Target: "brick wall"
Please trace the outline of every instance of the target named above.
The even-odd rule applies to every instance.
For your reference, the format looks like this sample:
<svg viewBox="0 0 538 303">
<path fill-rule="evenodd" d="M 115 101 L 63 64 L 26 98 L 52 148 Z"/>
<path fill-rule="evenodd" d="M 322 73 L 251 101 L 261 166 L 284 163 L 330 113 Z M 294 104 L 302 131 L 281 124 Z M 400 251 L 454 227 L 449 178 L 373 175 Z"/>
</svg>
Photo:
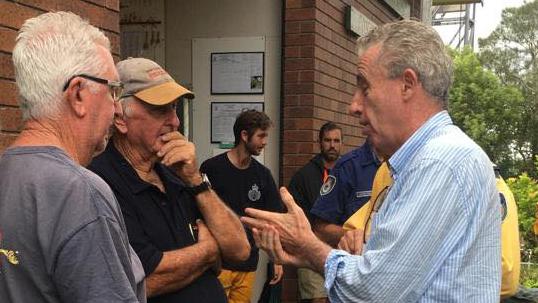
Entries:
<svg viewBox="0 0 538 303">
<path fill-rule="evenodd" d="M 14 74 L 11 56 L 18 30 L 26 19 L 37 16 L 48 11 L 71 11 L 89 20 L 91 24 L 98 26 L 110 38 L 112 45 L 112 50 L 116 60 L 119 56 L 119 0 L 22 0 L 12 1 L 0 0 L 0 153 L 14 140 L 21 127 L 21 114 L 18 107 L 16 87 L 14 81 Z"/>
<path fill-rule="evenodd" d="M 357 118 L 347 115 L 347 109 L 355 90 L 357 66 L 356 38 L 344 28 L 345 7 L 350 4 L 378 25 L 399 19 L 394 12 L 380 1 L 372 0 L 284 0 L 283 25 L 283 81 L 281 155 L 280 184 L 287 185 L 292 175 L 319 151 L 317 140 L 319 128 L 328 120 L 336 121 L 344 130 L 344 153 L 361 144 L 363 140 Z M 283 302 L 297 302 L 296 270 L 287 266 L 283 284 Z M 411 0 L 410 2 L 413 17 L 420 17 L 420 0 Z"/>
</svg>

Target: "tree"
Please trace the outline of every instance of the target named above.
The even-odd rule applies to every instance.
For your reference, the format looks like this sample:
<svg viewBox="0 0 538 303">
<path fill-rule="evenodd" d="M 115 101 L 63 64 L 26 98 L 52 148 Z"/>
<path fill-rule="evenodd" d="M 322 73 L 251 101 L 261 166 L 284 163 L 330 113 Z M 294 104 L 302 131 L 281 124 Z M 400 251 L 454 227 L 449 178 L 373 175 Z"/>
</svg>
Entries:
<svg viewBox="0 0 538 303">
<path fill-rule="evenodd" d="M 516 154 L 513 160 L 514 166 L 519 172 L 527 171 L 530 176 L 538 177 L 538 173 L 533 164 L 534 160 L 538 154 L 538 117 L 537 113 L 538 107 L 538 21 L 538 1 L 534 0 L 518 8 L 508 8 L 503 10 L 501 24 L 485 39 L 479 39 L 480 52 L 479 57 L 484 66 L 494 72 L 500 79 L 503 84 L 516 86 L 521 90 L 524 100 L 520 113 L 521 117 L 514 125 L 513 142 L 511 146 Z"/>
<path fill-rule="evenodd" d="M 517 175 L 518 171 L 513 168 L 514 164 L 512 147 L 517 130 L 516 126 L 520 121 L 523 102 L 523 97 L 520 91 L 512 86 L 503 85 L 497 76 L 483 67 L 478 58 L 469 48 L 461 51 L 450 51 L 454 61 L 454 83 L 449 96 L 449 110 L 455 124 L 457 125 L 485 150 L 488 155 L 499 167 L 505 175 Z"/>
</svg>

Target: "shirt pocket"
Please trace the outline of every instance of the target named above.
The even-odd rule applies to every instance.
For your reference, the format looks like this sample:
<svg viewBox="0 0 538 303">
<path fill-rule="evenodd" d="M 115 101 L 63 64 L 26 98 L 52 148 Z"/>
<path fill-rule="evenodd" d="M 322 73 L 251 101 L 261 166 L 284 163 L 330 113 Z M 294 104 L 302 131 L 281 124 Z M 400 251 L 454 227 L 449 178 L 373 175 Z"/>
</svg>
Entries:
<svg viewBox="0 0 538 303">
<path fill-rule="evenodd" d="M 346 217 L 348 218 L 352 215 L 365 204 L 368 202 L 371 196 L 371 190 L 366 190 L 368 191 L 354 191 L 353 195 L 351 198 L 351 202 L 346 208 Z"/>
</svg>

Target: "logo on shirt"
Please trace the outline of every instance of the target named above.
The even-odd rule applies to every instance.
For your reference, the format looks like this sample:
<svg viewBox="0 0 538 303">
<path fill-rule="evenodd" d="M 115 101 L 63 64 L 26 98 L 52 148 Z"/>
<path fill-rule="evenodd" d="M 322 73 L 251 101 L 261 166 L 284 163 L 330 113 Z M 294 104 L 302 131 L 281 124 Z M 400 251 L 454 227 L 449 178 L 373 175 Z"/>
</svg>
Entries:
<svg viewBox="0 0 538 303">
<path fill-rule="evenodd" d="M 331 192 L 335 186 L 336 184 L 336 179 L 334 176 L 330 175 L 329 175 L 327 179 L 324 183 L 320 189 L 320 195 L 325 195 Z"/>
<path fill-rule="evenodd" d="M 250 189 L 248 193 L 248 197 L 250 201 L 254 202 L 260 199 L 261 197 L 261 192 L 259 191 L 259 187 L 255 184 L 253 184 L 251 189 Z"/>
<path fill-rule="evenodd" d="M 1 231 L 0 232 L 0 269 L 2 265 L 3 258 L 6 258 L 8 262 L 14 265 L 20 264 L 19 263 L 19 261 L 17 257 L 18 251 L 9 250 L 4 248 L 3 247 L 3 235 Z"/>
</svg>

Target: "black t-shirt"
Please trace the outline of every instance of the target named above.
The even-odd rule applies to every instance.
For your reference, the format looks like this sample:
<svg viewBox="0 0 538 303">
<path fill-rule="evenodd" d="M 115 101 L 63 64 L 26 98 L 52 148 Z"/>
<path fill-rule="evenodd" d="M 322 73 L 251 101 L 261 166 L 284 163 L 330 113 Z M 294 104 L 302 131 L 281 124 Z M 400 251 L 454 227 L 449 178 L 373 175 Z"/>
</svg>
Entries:
<svg viewBox="0 0 538 303">
<path fill-rule="evenodd" d="M 168 168 L 158 163 L 154 167 L 164 185 L 166 193 L 161 192 L 157 187 L 142 180 L 132 167 L 110 142 L 105 151 L 93 160 L 89 168 L 104 179 L 112 189 L 120 205 L 125 220 L 130 244 L 138 255 L 141 261 L 147 277 L 153 272 L 160 262 L 163 256 L 163 252 L 187 247 L 196 243 L 194 236 L 191 232 L 189 225 L 196 225 L 196 219 L 201 217 L 194 198 L 185 191 L 183 182 Z M 225 293 L 213 270 L 208 270 L 189 285 L 175 292 L 162 295 L 148 299 L 148 303 L 188 302 L 221 303 L 226 302 Z"/>
<path fill-rule="evenodd" d="M 278 190 L 269 170 L 253 158 L 248 168 L 244 169 L 240 169 L 234 166 L 228 158 L 227 153 L 223 153 L 205 161 L 201 166 L 200 170 L 207 175 L 212 185 L 212 187 L 219 196 L 234 212 L 240 216 L 244 216 L 244 211 L 247 207 L 273 211 L 282 211 L 283 207 Z M 224 263 L 223 268 L 236 271 L 255 271 L 257 266 L 258 258 L 258 250 L 255 245 L 250 230 L 246 228 L 248 238 L 252 247 L 250 256 L 245 262 L 238 264 L 232 264 Z"/>
</svg>

